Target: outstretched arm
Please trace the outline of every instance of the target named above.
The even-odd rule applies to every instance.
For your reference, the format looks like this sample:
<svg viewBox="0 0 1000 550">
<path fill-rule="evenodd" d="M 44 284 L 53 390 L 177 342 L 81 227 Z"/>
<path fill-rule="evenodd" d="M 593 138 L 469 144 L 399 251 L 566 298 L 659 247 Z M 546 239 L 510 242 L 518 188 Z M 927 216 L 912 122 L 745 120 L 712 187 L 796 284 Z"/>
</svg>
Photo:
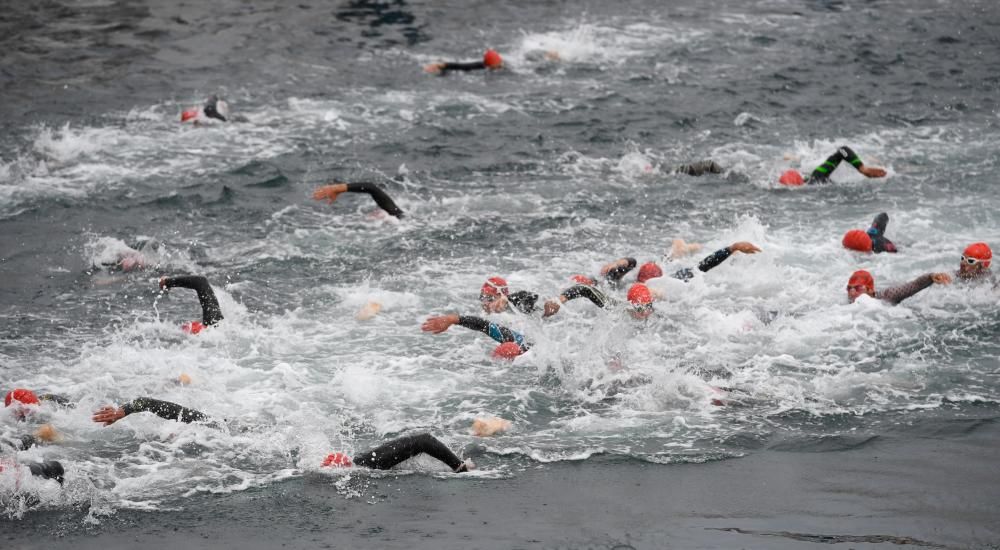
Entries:
<svg viewBox="0 0 1000 550">
<path fill-rule="evenodd" d="M 619 281 L 630 271 L 636 267 L 637 263 L 636 258 L 624 257 L 605 265 L 601 269 L 601 273 L 606 279 L 609 282 L 615 283 Z"/>
<path fill-rule="evenodd" d="M 889 288 L 875 294 L 877 298 L 894 304 L 898 304 L 933 284 L 948 284 L 952 281 L 950 275 L 943 273 L 930 273 L 921 276 L 908 283 Z"/>
<path fill-rule="evenodd" d="M 145 397 L 136 399 L 120 407 L 104 406 L 93 414 L 92 421 L 108 426 L 129 415 L 138 412 L 150 412 L 167 420 L 176 420 L 186 423 L 206 420 L 208 416 L 196 410 L 187 408 L 174 403 Z"/>
<path fill-rule="evenodd" d="M 464 71 L 481 70 L 487 68 L 483 61 L 476 61 L 472 62 L 438 62 L 429 64 L 424 66 L 424 71 L 433 74 L 444 74 L 450 71 Z"/>
<path fill-rule="evenodd" d="M 341 193 L 348 192 L 366 193 L 370 195 L 379 207 L 389 214 L 399 218 L 403 218 L 403 212 L 385 192 L 375 184 L 370 182 L 347 183 L 336 183 L 320 187 L 314 192 L 313 197 L 316 200 L 325 200 L 329 203 L 333 203 Z"/>
<path fill-rule="evenodd" d="M 206 325 L 213 325 L 224 319 L 223 318 L 222 312 L 214 292 L 205 277 L 201 276 L 181 276 L 177 277 L 165 277 L 161 278 L 159 284 L 161 289 L 168 289 L 178 287 L 192 289 L 196 291 L 203 313 L 203 323 Z"/>
<path fill-rule="evenodd" d="M 698 269 L 703 272 L 707 272 L 716 267 L 726 260 L 735 252 L 741 252 L 747 254 L 754 254 L 761 251 L 758 247 L 749 242 L 742 241 L 734 243 L 728 247 L 718 250 L 705 258 L 699 263 Z"/>
<path fill-rule="evenodd" d="M 611 303 L 611 299 L 603 293 L 592 286 L 579 284 L 568 288 L 559 295 L 558 300 L 549 300 L 545 302 L 543 317 L 548 317 L 558 312 L 561 304 L 563 304 L 570 300 L 582 297 L 589 299 L 592 303 L 601 308 L 605 308 Z"/>
<path fill-rule="evenodd" d="M 520 345 L 524 345 L 524 339 L 521 334 L 508 328 L 478 317 L 468 316 L 460 316 L 455 314 L 427 318 L 421 328 L 424 332 L 440 333 L 445 331 L 453 325 L 457 325 L 486 334 L 499 343 L 514 342 Z"/>
<path fill-rule="evenodd" d="M 854 151 L 846 145 L 841 145 L 836 152 L 820 165 L 816 167 L 809 178 L 810 183 L 827 181 L 833 172 L 839 165 L 842 161 L 846 161 L 856 168 L 860 173 L 870 178 L 878 178 L 886 176 L 886 171 L 882 168 L 866 166 Z"/>
</svg>

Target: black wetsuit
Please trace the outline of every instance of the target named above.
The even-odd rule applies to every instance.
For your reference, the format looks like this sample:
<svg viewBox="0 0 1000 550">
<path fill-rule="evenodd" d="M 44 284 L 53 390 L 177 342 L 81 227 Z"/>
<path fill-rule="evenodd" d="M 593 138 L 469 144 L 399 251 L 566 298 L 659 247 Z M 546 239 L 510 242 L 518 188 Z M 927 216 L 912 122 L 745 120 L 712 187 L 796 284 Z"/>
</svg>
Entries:
<svg viewBox="0 0 1000 550">
<path fill-rule="evenodd" d="M 32 475 L 46 479 L 53 479 L 63 484 L 64 469 L 60 462 L 52 460 L 52 461 L 18 463 L 14 462 L 7 463 L 16 466 L 26 466 L 30 471 Z M 0 438 L 0 450 L 7 448 L 13 451 L 18 451 L 27 450 L 38 443 L 36 439 L 33 435 L 24 435 L 15 439 L 5 438 Z M 0 472 L 4 469 L 5 462 L 0 460 Z"/>
<path fill-rule="evenodd" d="M 419 434 L 401 437 L 383 444 L 373 449 L 359 454 L 352 459 L 354 465 L 367 467 L 375 469 L 389 469 L 404 461 L 423 453 L 428 455 L 446 464 L 455 472 L 462 472 L 466 471 L 465 465 L 459 457 L 440 441 L 428 433 Z"/>
<path fill-rule="evenodd" d="M 511 293 L 507 297 L 509 303 L 518 311 L 525 314 L 537 312 L 536 303 L 538 299 L 538 294 L 523 290 Z"/>
<path fill-rule="evenodd" d="M 898 252 L 895 246 L 890 240 L 885 237 L 885 233 L 889 218 L 886 213 L 880 213 L 873 221 L 872 226 L 866 231 L 872 241 L 872 249 L 874 253 L 880 253 L 884 252 L 893 253 Z"/>
<path fill-rule="evenodd" d="M 369 194 L 379 207 L 389 214 L 398 218 L 402 218 L 404 213 L 384 191 L 374 183 L 368 182 L 346 183 L 347 188 L 345 192 L 364 193 Z"/>
<path fill-rule="evenodd" d="M 705 160 L 692 163 L 679 165 L 674 168 L 673 172 L 679 174 L 684 174 L 692 176 L 701 176 L 705 174 L 718 174 L 724 172 L 724 168 L 713 160 Z"/>
<path fill-rule="evenodd" d="M 826 159 L 821 165 L 817 166 L 806 180 L 806 183 L 825 183 L 829 182 L 831 176 L 834 171 L 842 161 L 846 161 L 859 170 L 863 166 L 863 162 L 851 148 L 845 145 L 841 145 L 835 153 Z"/>
<path fill-rule="evenodd" d="M 219 98 L 213 94 L 206 102 L 203 108 L 203 112 L 207 117 L 216 119 L 225 122 L 228 120 L 218 111 L 217 106 Z"/>
<path fill-rule="evenodd" d="M 707 272 L 721 264 L 732 255 L 732 251 L 728 247 L 718 250 L 703 259 L 697 267 L 701 272 Z M 670 276 L 686 282 L 694 277 L 693 271 L 689 268 L 682 268 Z"/>
<path fill-rule="evenodd" d="M 473 62 L 446 62 L 441 64 L 441 73 L 443 74 L 449 71 L 464 71 L 483 70 L 487 68 L 486 64 L 482 61 L 475 61 Z"/>
<path fill-rule="evenodd" d="M 563 291 L 560 295 L 567 301 L 583 297 L 589 300 L 598 307 L 603 308 L 612 307 L 618 303 L 599 290 L 589 285 L 578 284 L 570 287 Z"/>
<path fill-rule="evenodd" d="M 186 423 L 206 421 L 209 418 L 202 412 L 184 407 L 175 403 L 155 399 L 146 397 L 137 398 L 121 407 L 126 416 L 140 412 L 149 412 L 168 420 L 175 420 Z"/>
<path fill-rule="evenodd" d="M 458 324 L 463 327 L 486 334 L 499 343 L 514 342 L 518 344 L 524 352 L 530 348 L 530 345 L 521 334 L 508 328 L 478 317 L 468 316 L 459 316 Z"/>
<path fill-rule="evenodd" d="M 222 314 L 220 306 L 214 293 L 206 278 L 202 276 L 181 276 L 165 278 L 163 282 L 164 288 L 168 289 L 176 287 L 187 288 L 195 290 L 202 308 L 203 318 L 203 324 L 207 326 L 214 325 L 224 318 Z"/>
</svg>

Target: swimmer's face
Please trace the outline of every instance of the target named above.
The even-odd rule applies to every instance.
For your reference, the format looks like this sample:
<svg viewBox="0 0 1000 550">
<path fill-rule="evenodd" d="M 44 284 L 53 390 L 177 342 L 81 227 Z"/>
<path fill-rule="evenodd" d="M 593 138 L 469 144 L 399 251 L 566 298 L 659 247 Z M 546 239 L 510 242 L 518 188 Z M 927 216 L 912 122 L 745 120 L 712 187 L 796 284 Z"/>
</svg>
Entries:
<svg viewBox="0 0 1000 550">
<path fill-rule="evenodd" d="M 849 285 L 847 288 L 849 303 L 854 303 L 857 298 L 864 294 L 874 297 L 874 291 L 869 289 L 866 285 Z"/>
<path fill-rule="evenodd" d="M 487 313 L 501 313 L 507 310 L 509 308 L 507 297 L 503 295 L 484 296 L 486 295 L 480 297 L 482 308 Z"/>
<path fill-rule="evenodd" d="M 652 304 L 647 304 L 641 305 L 634 306 L 628 310 L 630 316 L 634 319 L 638 320 L 642 320 L 647 318 L 652 315 L 653 311 Z"/>
<path fill-rule="evenodd" d="M 987 269 L 984 262 L 976 258 L 971 258 L 963 255 L 960 262 L 959 271 L 961 276 L 969 277 L 978 275 L 986 271 Z"/>
</svg>

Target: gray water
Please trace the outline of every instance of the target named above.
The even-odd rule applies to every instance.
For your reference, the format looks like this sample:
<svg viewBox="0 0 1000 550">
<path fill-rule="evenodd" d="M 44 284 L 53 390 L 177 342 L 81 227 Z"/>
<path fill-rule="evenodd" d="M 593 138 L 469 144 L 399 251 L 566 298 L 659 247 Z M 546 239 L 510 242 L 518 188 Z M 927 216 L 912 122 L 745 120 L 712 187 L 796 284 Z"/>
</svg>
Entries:
<svg viewBox="0 0 1000 550">
<path fill-rule="evenodd" d="M 742 457 L 762 449 L 826 452 L 857 448 L 884 436 L 918 438 L 947 419 L 996 418 L 1000 393 L 998 293 L 986 287 L 934 286 L 896 308 L 869 300 L 848 306 L 843 289 L 853 269 L 870 269 L 880 289 L 930 271 L 955 271 L 963 247 L 972 242 L 1000 243 L 995 185 L 1000 14 L 991 2 L 846 2 L 414 3 L 401 1 L 330 4 L 216 2 L 209 6 L 100 2 L 15 3 L 3 9 L 0 75 L 0 368 L 4 388 L 25 387 L 64 394 L 78 406 L 42 414 L 63 436 L 61 443 L 20 453 L 19 460 L 60 459 L 68 468 L 66 487 L 25 479 L 40 509 L 81 511 L 94 523 L 119 510 L 168 510 L 211 494 L 279 488 L 287 479 L 313 473 L 330 450 L 357 451 L 406 431 L 428 430 L 480 465 L 476 477 L 514 479 L 527 469 L 609 456 L 650 463 L 697 463 Z M 744 239 L 761 246 L 763 254 L 735 257 L 688 284 L 662 279 L 651 284 L 667 294 L 657 317 L 644 325 L 576 300 L 551 320 L 504 314 L 493 319 L 525 333 L 536 345 L 511 364 L 490 360 L 491 340 L 458 327 L 439 337 L 420 332 L 420 323 L 432 313 L 478 314 L 478 287 L 492 275 L 547 298 L 617 256 L 663 261 L 674 237 L 705 244 L 705 253 Z M 229 421 L 222 430 L 137 416 L 105 429 L 89 421 L 90 410 L 141 395 L 175 401 Z M 200 314 L 193 292 L 156 293 L 159 275 L 201 273 L 213 282 L 227 319 L 220 327 L 192 337 L 177 328 Z M 869 181 L 846 166 L 836 171 L 834 185 L 787 189 L 775 181 L 789 166 L 807 172 L 843 143 L 890 175 Z M 312 189 L 333 180 L 379 182 L 408 215 L 400 221 L 377 216 L 367 196 L 347 195 L 331 206 L 311 200 Z M 839 246 L 844 230 L 866 227 L 877 212 L 887 211 L 898 255 L 860 256 Z M 488 46 L 497 48 L 510 66 L 505 72 L 429 76 L 420 65 L 442 59 L 474 59 Z M 196 128 L 179 124 L 180 111 L 220 93 L 247 122 Z M 125 277 L 100 266 L 142 239 L 156 241 L 155 268 Z M 467 427 L 480 415 L 513 420 L 511 432 L 492 439 L 473 438 Z M 708 157 L 727 167 L 727 173 L 696 178 L 671 173 L 676 164 Z M 366 496 L 343 473 L 322 473 L 348 498 Z M 374 320 L 358 321 L 354 313 L 373 300 L 383 307 Z M 711 403 L 719 386 L 737 388 L 726 408 Z M 9 518 L 31 517 L 22 499 L 2 509 Z M 432 461 L 419 460 L 404 471 L 438 472 Z M 26 429 L 4 414 L 5 435 Z M 182 372 L 193 378 L 190 387 L 172 382 Z M 693 266 L 699 254 L 669 265 Z"/>
</svg>

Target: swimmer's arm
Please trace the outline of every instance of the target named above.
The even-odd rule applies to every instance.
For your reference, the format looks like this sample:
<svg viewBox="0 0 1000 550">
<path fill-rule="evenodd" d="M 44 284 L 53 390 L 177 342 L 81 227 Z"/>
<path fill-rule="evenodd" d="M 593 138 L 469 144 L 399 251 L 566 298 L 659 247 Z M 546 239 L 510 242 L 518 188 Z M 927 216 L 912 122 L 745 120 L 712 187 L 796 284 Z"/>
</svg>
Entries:
<svg viewBox="0 0 1000 550">
<path fill-rule="evenodd" d="M 893 304 L 898 304 L 910 297 L 934 284 L 949 284 L 951 280 L 950 276 L 944 273 L 930 273 L 921 276 L 908 283 L 886 289 L 877 293 L 875 297 Z"/>
<path fill-rule="evenodd" d="M 177 277 L 165 277 L 161 278 L 159 284 L 161 289 L 165 290 L 176 287 L 192 289 L 196 291 L 203 313 L 203 323 L 206 325 L 213 325 L 224 319 L 221 312 L 221 308 L 214 293 L 207 279 L 203 276 L 179 276 Z"/>
<path fill-rule="evenodd" d="M 743 241 L 734 243 L 728 247 L 718 250 L 705 258 L 699 264 L 698 269 L 703 272 L 707 272 L 721 264 L 735 252 L 741 252 L 747 254 L 753 254 L 761 251 L 758 247 L 748 242 Z"/>
<path fill-rule="evenodd" d="M 486 69 L 486 64 L 482 61 L 476 61 L 472 62 L 441 62 L 430 64 L 424 67 L 424 71 L 434 74 L 444 74 L 450 71 L 469 71 Z"/>
<path fill-rule="evenodd" d="M 199 411 L 187 408 L 174 403 L 150 398 L 138 398 L 120 407 L 106 406 L 95 412 L 92 418 L 94 422 L 110 425 L 131 414 L 139 412 L 150 412 L 162 418 L 169 420 L 176 420 L 187 423 L 207 420 L 207 416 Z"/>
<path fill-rule="evenodd" d="M 609 299 L 605 294 L 593 287 L 586 285 L 575 285 L 565 290 L 558 296 L 561 303 L 581 297 L 585 297 L 598 307 L 603 308 L 607 307 L 609 303 Z"/>
<path fill-rule="evenodd" d="M 637 263 L 636 258 L 624 257 L 607 264 L 601 268 L 601 274 L 605 276 L 606 280 L 612 282 L 616 282 L 623 278 L 627 273 L 636 267 Z"/>
<path fill-rule="evenodd" d="M 387 193 L 374 183 L 368 182 L 346 183 L 336 183 L 320 187 L 314 192 L 313 197 L 316 200 L 327 200 L 329 204 L 334 202 L 340 194 L 346 192 L 365 193 L 369 194 L 379 207 L 389 214 L 398 218 L 403 218 L 403 211 L 398 207 Z"/>
</svg>

